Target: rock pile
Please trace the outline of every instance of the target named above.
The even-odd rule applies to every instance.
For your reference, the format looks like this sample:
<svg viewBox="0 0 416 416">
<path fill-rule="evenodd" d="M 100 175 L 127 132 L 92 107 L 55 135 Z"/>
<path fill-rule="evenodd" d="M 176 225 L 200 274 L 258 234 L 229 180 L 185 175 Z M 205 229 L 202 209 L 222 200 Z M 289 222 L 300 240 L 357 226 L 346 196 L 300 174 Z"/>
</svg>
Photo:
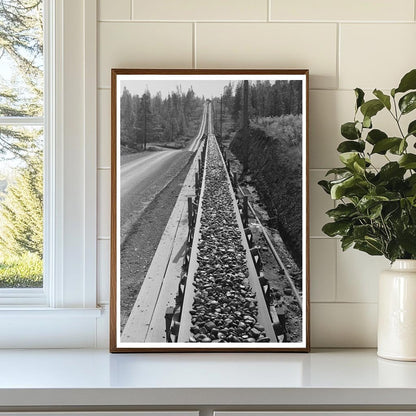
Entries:
<svg viewBox="0 0 416 416">
<path fill-rule="evenodd" d="M 241 243 L 241 234 L 239 229 L 223 162 L 214 138 L 210 137 L 208 141 L 205 186 L 203 195 L 200 234 L 197 257 L 198 267 L 194 277 L 195 295 L 191 311 L 192 318 L 191 335 L 188 342 L 252 342 L 271 342 L 264 332 L 264 327 L 257 322 L 257 302 L 254 294 L 248 283 L 248 272 L 244 247 Z"/>
</svg>

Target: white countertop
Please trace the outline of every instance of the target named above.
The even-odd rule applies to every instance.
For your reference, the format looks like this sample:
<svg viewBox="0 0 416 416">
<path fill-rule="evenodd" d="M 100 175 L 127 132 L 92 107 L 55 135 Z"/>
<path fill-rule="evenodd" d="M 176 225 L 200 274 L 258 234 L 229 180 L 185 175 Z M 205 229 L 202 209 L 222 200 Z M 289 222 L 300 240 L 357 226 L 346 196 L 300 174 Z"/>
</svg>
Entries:
<svg viewBox="0 0 416 416">
<path fill-rule="evenodd" d="M 33 406 L 85 406 L 89 405 L 116 406 L 121 404 L 126 406 L 231 405 L 332 405 L 416 405 L 416 363 L 388 361 L 377 357 L 375 350 L 316 350 L 310 353 L 256 353 L 228 354 L 220 353 L 204 354 L 200 353 L 172 354 L 111 354 L 103 350 L 0 350 L 0 407 Z"/>
</svg>

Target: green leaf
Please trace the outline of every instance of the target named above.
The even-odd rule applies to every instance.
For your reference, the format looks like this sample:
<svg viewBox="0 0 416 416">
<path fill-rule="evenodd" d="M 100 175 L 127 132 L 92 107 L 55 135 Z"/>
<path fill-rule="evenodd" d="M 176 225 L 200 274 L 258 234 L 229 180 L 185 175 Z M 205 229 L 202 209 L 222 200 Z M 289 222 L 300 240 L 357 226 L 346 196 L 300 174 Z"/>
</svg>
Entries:
<svg viewBox="0 0 416 416">
<path fill-rule="evenodd" d="M 355 88 L 356 102 L 356 111 L 358 111 L 358 110 L 364 102 L 364 96 L 365 94 L 363 90 L 359 88 Z"/>
<path fill-rule="evenodd" d="M 368 254 L 374 256 L 382 255 L 383 254 L 381 250 L 381 248 L 376 247 L 375 248 L 373 244 L 370 244 L 370 242 L 356 242 L 354 246 L 354 248 L 367 253 Z"/>
<path fill-rule="evenodd" d="M 353 245 L 354 241 L 354 237 L 352 236 L 346 235 L 348 236 L 343 236 L 341 240 L 341 246 L 343 251 L 347 250 L 349 248 Z"/>
<path fill-rule="evenodd" d="M 357 240 L 364 240 L 366 236 L 373 233 L 373 228 L 371 227 L 372 226 L 367 224 L 365 225 L 361 225 L 355 226 L 352 233 L 353 237 Z"/>
<path fill-rule="evenodd" d="M 400 143 L 398 145 L 392 146 L 393 147 L 388 150 L 393 154 L 398 155 L 402 155 L 406 149 L 407 149 L 408 145 L 407 141 L 405 139 L 401 139 Z"/>
<path fill-rule="evenodd" d="M 361 140 L 357 141 L 347 141 L 341 142 L 337 148 L 337 151 L 341 153 L 349 152 L 353 151 L 362 152 L 365 150 L 365 142 Z"/>
<path fill-rule="evenodd" d="M 407 228 L 399 235 L 398 240 L 398 241 L 400 245 L 405 251 L 414 255 L 416 254 L 416 226 L 412 226 Z"/>
<path fill-rule="evenodd" d="M 376 205 L 380 202 L 386 201 L 390 201 L 387 197 L 379 195 L 364 195 L 361 199 L 357 205 L 357 207 L 360 211 L 364 212 L 369 209 Z"/>
<path fill-rule="evenodd" d="M 335 237 L 337 235 L 342 235 L 340 236 L 346 235 L 350 227 L 350 222 L 346 221 L 338 221 L 334 222 L 325 224 L 322 228 L 322 231 L 327 235 L 331 237 Z"/>
<path fill-rule="evenodd" d="M 331 169 L 326 172 L 326 176 L 331 175 L 329 174 L 343 175 L 347 173 L 351 172 L 351 169 L 350 169 L 346 167 L 341 167 L 343 168 L 335 168 Z"/>
<path fill-rule="evenodd" d="M 363 104 L 362 105 L 360 109 L 365 118 L 370 118 L 376 115 L 379 111 L 383 109 L 384 107 L 383 103 L 378 100 L 379 99 L 374 99 L 368 101 Z"/>
<path fill-rule="evenodd" d="M 379 204 L 377 204 L 370 209 L 370 219 L 374 220 L 380 217 L 382 212 L 383 206 L 380 202 Z"/>
<path fill-rule="evenodd" d="M 363 128 L 372 128 L 372 124 L 371 117 L 367 116 L 364 116 L 363 123 L 362 121 Z"/>
<path fill-rule="evenodd" d="M 341 125 L 341 135 L 347 139 L 350 140 L 355 140 L 361 137 L 360 132 L 357 128 L 356 126 L 357 122 L 348 122 Z"/>
<path fill-rule="evenodd" d="M 349 203 L 347 204 L 340 204 L 335 208 L 327 211 L 326 214 L 330 217 L 336 220 L 351 216 L 352 215 L 356 213 L 356 209 L 354 205 L 354 204 Z"/>
<path fill-rule="evenodd" d="M 402 114 L 406 114 L 412 111 L 416 108 L 416 92 L 410 92 L 402 97 L 399 101 L 399 107 Z"/>
<path fill-rule="evenodd" d="M 373 154 L 377 153 L 378 154 L 385 154 L 386 152 L 387 151 L 395 146 L 400 146 L 402 140 L 401 138 L 391 137 L 393 138 L 389 137 L 379 141 L 375 144 L 373 149 L 371 153 Z"/>
<path fill-rule="evenodd" d="M 370 130 L 367 136 L 366 141 L 373 145 L 374 145 L 381 140 L 387 138 L 388 136 L 386 133 L 382 131 L 377 129 Z"/>
<path fill-rule="evenodd" d="M 386 256 L 389 260 L 393 262 L 397 259 L 402 257 L 402 251 L 398 242 L 397 239 L 393 239 L 388 243 L 387 248 L 387 254 Z"/>
<path fill-rule="evenodd" d="M 374 88 L 373 94 L 381 101 L 385 108 L 386 107 L 389 111 L 391 108 L 391 103 L 390 98 L 389 96 L 384 94 L 381 90 L 375 89 Z"/>
<path fill-rule="evenodd" d="M 403 168 L 401 168 L 398 162 L 390 162 L 381 167 L 381 168 L 378 174 L 378 178 L 382 181 L 388 181 L 395 177 L 397 177 L 401 179 L 404 175 L 406 170 Z"/>
<path fill-rule="evenodd" d="M 404 75 L 400 82 L 399 87 L 395 89 L 395 93 L 400 92 L 404 93 L 405 92 L 412 89 L 416 89 L 416 69 L 411 70 L 411 71 Z"/>
<path fill-rule="evenodd" d="M 408 153 L 410 154 L 406 154 L 401 157 L 398 162 L 401 167 L 407 169 L 416 169 L 416 155 L 414 154 Z"/>
<path fill-rule="evenodd" d="M 318 182 L 318 185 L 322 187 L 327 194 L 330 194 L 330 185 L 329 181 L 323 180 L 322 180 Z"/>
<path fill-rule="evenodd" d="M 358 153 L 356 152 L 346 152 L 339 155 L 339 157 L 340 161 L 347 166 L 348 166 L 352 167 L 354 162 L 358 159 L 360 158 Z"/>
<path fill-rule="evenodd" d="M 355 176 L 351 176 L 338 181 L 334 181 L 333 180 L 330 195 L 331 193 L 331 198 L 335 200 L 339 199 L 346 195 L 347 192 L 352 188 L 356 187 L 359 182 L 359 178 Z"/>
<path fill-rule="evenodd" d="M 416 137 L 416 120 L 415 120 L 411 122 L 408 127 L 408 135 L 412 135 Z"/>
</svg>

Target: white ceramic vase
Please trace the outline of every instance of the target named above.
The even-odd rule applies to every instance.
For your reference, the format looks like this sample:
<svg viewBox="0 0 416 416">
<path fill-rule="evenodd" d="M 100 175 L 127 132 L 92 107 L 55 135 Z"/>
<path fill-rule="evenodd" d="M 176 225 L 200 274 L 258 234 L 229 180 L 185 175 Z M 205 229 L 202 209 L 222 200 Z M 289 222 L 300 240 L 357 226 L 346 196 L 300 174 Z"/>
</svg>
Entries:
<svg viewBox="0 0 416 416">
<path fill-rule="evenodd" d="M 382 272 L 379 279 L 378 325 L 378 355 L 383 358 L 406 361 L 416 361 L 416 260 L 396 260 L 391 266 L 390 270 Z"/>
</svg>

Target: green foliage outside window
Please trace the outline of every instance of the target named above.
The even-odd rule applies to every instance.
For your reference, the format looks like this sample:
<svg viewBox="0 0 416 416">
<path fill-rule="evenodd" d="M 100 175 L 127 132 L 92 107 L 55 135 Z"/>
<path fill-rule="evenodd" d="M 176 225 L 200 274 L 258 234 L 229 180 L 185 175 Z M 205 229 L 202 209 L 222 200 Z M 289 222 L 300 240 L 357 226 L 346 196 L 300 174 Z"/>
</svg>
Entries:
<svg viewBox="0 0 416 416">
<path fill-rule="evenodd" d="M 43 46 L 43 2 L 39 0 L 0 0 L 0 117 L 7 121 L 7 117 L 27 118 L 28 122 L 26 127 L 24 122 L 17 125 L 3 122 L 0 126 L 0 288 L 42 287 L 43 234 L 43 141 L 42 126 L 35 128 L 29 127 L 31 117 L 43 117 L 43 79 L 44 75 Z"/>
</svg>

